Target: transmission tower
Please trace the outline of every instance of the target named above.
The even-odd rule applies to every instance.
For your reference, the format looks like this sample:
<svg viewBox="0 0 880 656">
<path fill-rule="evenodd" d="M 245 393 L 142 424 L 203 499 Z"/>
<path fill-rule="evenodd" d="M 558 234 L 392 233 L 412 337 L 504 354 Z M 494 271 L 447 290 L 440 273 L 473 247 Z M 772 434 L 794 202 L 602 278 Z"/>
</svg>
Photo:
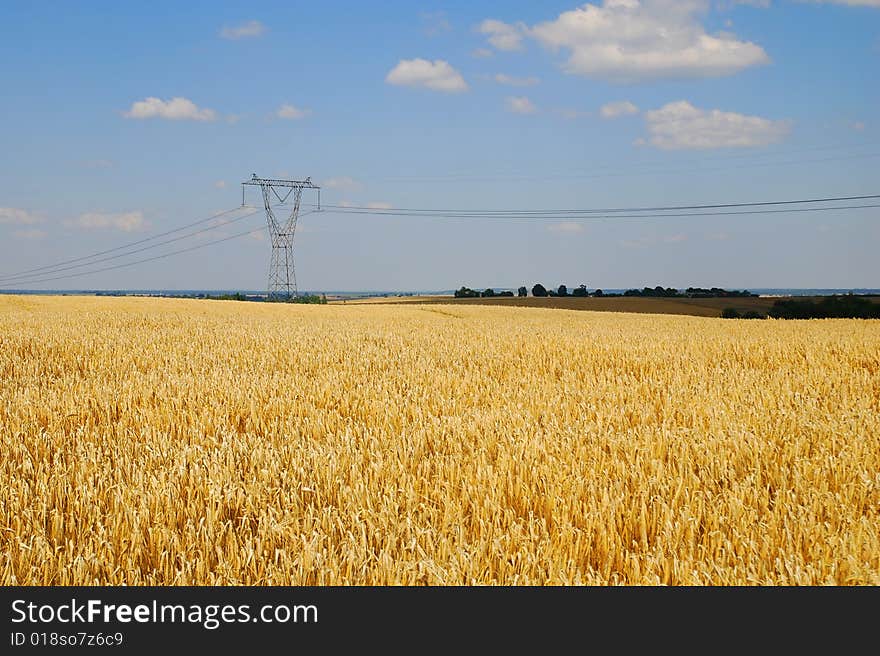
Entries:
<svg viewBox="0 0 880 656">
<path fill-rule="evenodd" d="M 302 181 L 292 180 L 264 179 L 253 173 L 252 178 L 242 183 L 242 205 L 245 205 L 245 186 L 257 186 L 261 188 L 271 243 L 271 254 L 268 281 L 267 300 L 287 300 L 298 295 L 297 291 L 293 255 L 293 240 L 300 208 L 303 189 L 318 189 L 317 209 L 320 210 L 320 188 L 312 183 L 309 177 Z M 282 222 L 277 218 L 273 209 L 274 198 L 278 200 L 282 207 L 293 195 L 289 216 Z"/>
</svg>

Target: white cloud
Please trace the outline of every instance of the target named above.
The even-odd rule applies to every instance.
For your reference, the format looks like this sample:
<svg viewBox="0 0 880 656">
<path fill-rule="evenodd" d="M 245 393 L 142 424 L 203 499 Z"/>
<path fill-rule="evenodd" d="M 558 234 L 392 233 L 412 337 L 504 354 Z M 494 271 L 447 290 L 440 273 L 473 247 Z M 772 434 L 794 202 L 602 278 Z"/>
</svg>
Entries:
<svg viewBox="0 0 880 656">
<path fill-rule="evenodd" d="M 540 82 L 539 78 L 535 77 L 517 77 L 499 73 L 494 76 L 495 82 L 506 85 L 520 87 L 534 86 Z"/>
<path fill-rule="evenodd" d="M 400 60 L 396 66 L 388 73 L 385 79 L 386 83 L 399 86 L 422 87 L 438 91 L 450 93 L 461 92 L 467 90 L 468 86 L 460 73 L 444 60 L 436 60 L 432 62 L 421 58 L 407 60 Z"/>
<path fill-rule="evenodd" d="M 227 184 L 225 180 L 219 180 L 214 183 L 214 187 L 218 189 L 221 189 L 226 188 Z"/>
<path fill-rule="evenodd" d="M 487 35 L 489 43 L 498 50 L 507 51 L 518 51 L 523 49 L 523 36 L 526 31 L 526 27 L 522 23 L 510 24 L 494 19 L 485 19 L 477 28 L 480 33 Z"/>
<path fill-rule="evenodd" d="M 24 209 L 8 207 L 0 207 L 0 224 L 30 225 L 42 222 L 42 218 L 36 214 Z"/>
<path fill-rule="evenodd" d="M 80 214 L 76 219 L 64 221 L 66 226 L 86 229 L 111 229 L 126 232 L 134 232 L 144 230 L 147 226 L 141 211 L 123 213 L 103 213 L 93 212 Z"/>
<path fill-rule="evenodd" d="M 182 97 L 175 97 L 169 100 L 165 101 L 155 97 L 148 97 L 141 101 L 134 102 L 128 112 L 123 114 L 126 118 L 135 119 L 143 119 L 160 118 L 170 120 L 185 120 L 212 121 L 216 119 L 216 112 L 211 109 L 202 109 L 190 100 Z"/>
<path fill-rule="evenodd" d="M 656 110 L 645 112 L 650 145 L 666 150 L 764 146 L 781 141 L 790 132 L 790 122 L 773 120 L 730 112 L 724 112 L 717 109 L 705 110 L 697 108 L 685 100 L 670 103 Z"/>
<path fill-rule="evenodd" d="M 555 20 L 535 25 L 528 33 L 553 51 L 563 48 L 569 50 L 569 57 L 563 68 L 567 73 L 624 82 L 663 77 L 714 77 L 732 74 L 749 67 L 769 62 L 769 57 L 762 47 L 750 42 L 741 41 L 729 33 L 708 34 L 696 17 L 708 7 L 704 0 L 605 0 L 601 6 L 588 3 L 559 15 Z"/>
<path fill-rule="evenodd" d="M 533 114 L 537 112 L 537 107 L 532 103 L 528 97 L 523 96 L 519 97 L 509 97 L 505 99 L 505 102 L 507 110 L 513 113 L 522 114 Z"/>
<path fill-rule="evenodd" d="M 471 53 L 472 56 L 478 58 L 487 58 L 493 56 L 493 52 L 486 48 L 475 48 Z"/>
<path fill-rule="evenodd" d="M 857 131 L 864 131 L 866 127 L 865 123 L 861 121 L 855 121 L 850 124 L 851 128 Z"/>
<path fill-rule="evenodd" d="M 552 232 L 570 234 L 583 232 L 585 228 L 584 228 L 583 224 L 575 222 L 562 222 L 547 226 L 547 230 Z"/>
<path fill-rule="evenodd" d="M 605 104 L 600 109 L 600 115 L 604 118 L 609 119 L 616 118 L 621 116 L 637 114 L 639 110 L 636 105 L 629 101 L 618 101 Z"/>
<path fill-rule="evenodd" d="M 220 32 L 220 37 L 231 40 L 237 40 L 245 38 L 251 38 L 258 37 L 265 33 L 266 29 L 264 25 L 259 21 L 255 20 L 250 20 L 240 25 L 232 27 L 224 27 Z"/>
<path fill-rule="evenodd" d="M 18 230 L 13 232 L 13 236 L 18 239 L 27 240 L 39 240 L 45 238 L 47 234 L 46 230 L 36 229 L 27 229 L 25 230 Z"/>
<path fill-rule="evenodd" d="M 337 177 L 329 178 L 320 182 L 320 186 L 327 189 L 336 189 L 348 192 L 358 191 L 363 188 L 363 184 L 353 178 L 346 176 L 341 176 Z"/>
<path fill-rule="evenodd" d="M 297 107 L 289 104 L 284 104 L 277 110 L 276 115 L 278 118 L 290 120 L 297 120 L 302 119 L 311 114 L 311 110 Z"/>
</svg>

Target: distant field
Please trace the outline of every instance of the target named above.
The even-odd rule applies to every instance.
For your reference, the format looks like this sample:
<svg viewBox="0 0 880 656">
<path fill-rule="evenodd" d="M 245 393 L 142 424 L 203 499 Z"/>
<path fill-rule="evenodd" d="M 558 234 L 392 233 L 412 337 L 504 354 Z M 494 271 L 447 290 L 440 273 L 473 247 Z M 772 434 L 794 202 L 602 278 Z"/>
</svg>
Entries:
<svg viewBox="0 0 880 656">
<path fill-rule="evenodd" d="M 498 305 L 510 307 L 527 307 L 577 310 L 667 314 L 718 317 L 724 308 L 732 307 L 741 312 L 755 310 L 766 313 L 776 299 L 770 298 L 710 298 L 706 299 L 631 297 L 596 298 L 592 297 L 546 297 L 540 298 L 530 297 L 455 298 L 447 296 L 426 296 L 422 297 L 384 297 L 346 301 L 347 303 L 453 303 L 457 305 Z"/>
<path fill-rule="evenodd" d="M 517 307 L 410 304 L 296 305 L 186 299 L 0 296 L 0 585 L 601 585 L 880 585 L 880 320 L 734 321 L 701 317 L 567 311 Z"/>
</svg>

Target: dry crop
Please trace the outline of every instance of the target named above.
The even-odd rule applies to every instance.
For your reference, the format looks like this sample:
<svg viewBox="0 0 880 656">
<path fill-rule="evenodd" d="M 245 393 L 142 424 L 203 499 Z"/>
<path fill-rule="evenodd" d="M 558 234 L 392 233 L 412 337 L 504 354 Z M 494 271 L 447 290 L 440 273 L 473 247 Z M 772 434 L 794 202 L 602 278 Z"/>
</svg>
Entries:
<svg viewBox="0 0 880 656">
<path fill-rule="evenodd" d="M 875 585 L 880 583 L 880 322 L 859 320 L 741 321 L 694 317 L 450 305 L 346 305 L 302 306 L 178 299 L 0 296 L 0 580 L 4 585 L 353 584 L 466 584 Z"/>
</svg>

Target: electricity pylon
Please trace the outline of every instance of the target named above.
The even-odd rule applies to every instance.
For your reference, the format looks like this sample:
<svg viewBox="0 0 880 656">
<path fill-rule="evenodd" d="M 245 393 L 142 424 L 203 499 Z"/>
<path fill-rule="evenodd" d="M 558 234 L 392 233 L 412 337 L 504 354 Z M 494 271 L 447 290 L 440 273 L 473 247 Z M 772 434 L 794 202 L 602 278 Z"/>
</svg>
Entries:
<svg viewBox="0 0 880 656">
<path fill-rule="evenodd" d="M 242 206 L 245 204 L 245 186 L 259 186 L 262 192 L 272 249 L 271 254 L 268 281 L 267 300 L 288 300 L 297 296 L 297 292 L 293 254 L 293 240 L 297 222 L 303 189 L 318 189 L 318 198 L 317 209 L 320 209 L 320 188 L 312 183 L 309 177 L 302 181 L 292 180 L 264 179 L 253 174 L 251 179 L 242 183 Z M 277 219 L 273 210 L 273 196 L 283 206 L 292 194 L 293 198 L 289 216 L 283 223 Z M 279 189 L 288 191 L 279 193 Z"/>
</svg>

